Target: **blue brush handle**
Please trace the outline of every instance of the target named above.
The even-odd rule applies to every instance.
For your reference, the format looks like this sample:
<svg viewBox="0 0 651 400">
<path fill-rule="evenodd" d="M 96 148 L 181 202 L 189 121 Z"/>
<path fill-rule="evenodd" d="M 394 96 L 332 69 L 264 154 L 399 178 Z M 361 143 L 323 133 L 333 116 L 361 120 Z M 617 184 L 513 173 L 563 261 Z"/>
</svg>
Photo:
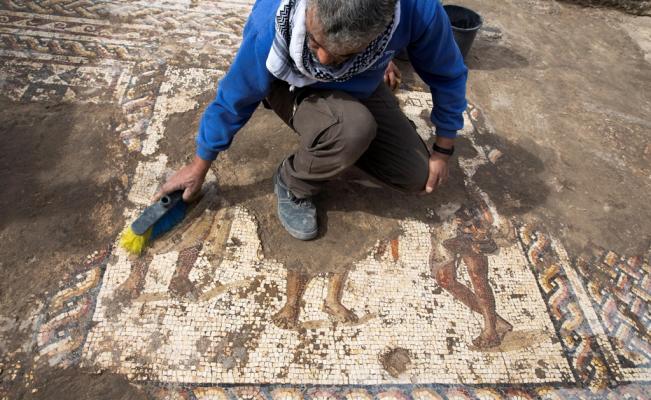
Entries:
<svg viewBox="0 0 651 400">
<path fill-rule="evenodd" d="M 146 208 L 136 220 L 131 224 L 131 228 L 134 233 L 138 235 L 144 235 L 147 230 L 151 228 L 171 210 L 173 210 L 182 200 L 183 191 L 179 190 L 164 196 L 156 203 Z"/>
</svg>

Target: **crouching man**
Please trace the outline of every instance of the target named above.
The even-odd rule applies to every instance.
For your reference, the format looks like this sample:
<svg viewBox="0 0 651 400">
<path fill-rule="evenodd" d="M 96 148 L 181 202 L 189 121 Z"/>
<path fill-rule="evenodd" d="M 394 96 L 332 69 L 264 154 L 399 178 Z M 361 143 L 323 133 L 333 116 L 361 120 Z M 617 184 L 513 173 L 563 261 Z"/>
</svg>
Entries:
<svg viewBox="0 0 651 400">
<path fill-rule="evenodd" d="M 257 0 L 244 29 L 242 44 L 228 72 L 220 82 L 216 98 L 204 111 L 196 141 L 197 145 L 194 160 L 176 172 L 162 187 L 156 197 L 180 189 L 184 189 L 184 199 L 189 200 L 200 190 L 209 167 L 218 154 L 229 147 L 235 134 L 249 119 L 262 100 L 300 136 L 300 146 L 280 164 L 273 178 L 280 222 L 295 239 L 308 240 L 315 238 L 318 231 L 316 209 L 312 199 L 322 188 L 324 184 L 354 165 L 391 187 L 410 192 L 432 192 L 448 179 L 448 161 L 453 152 L 456 133 L 463 125 L 462 114 L 466 107 L 465 93 L 467 70 L 454 40 L 447 14 L 437 0 Z M 431 113 L 431 120 L 436 127 L 434 144 L 429 150 L 403 112 L 390 89 L 399 85 L 399 72 L 391 60 L 396 52 L 405 48 L 415 70 L 430 88 L 435 106 Z"/>
</svg>

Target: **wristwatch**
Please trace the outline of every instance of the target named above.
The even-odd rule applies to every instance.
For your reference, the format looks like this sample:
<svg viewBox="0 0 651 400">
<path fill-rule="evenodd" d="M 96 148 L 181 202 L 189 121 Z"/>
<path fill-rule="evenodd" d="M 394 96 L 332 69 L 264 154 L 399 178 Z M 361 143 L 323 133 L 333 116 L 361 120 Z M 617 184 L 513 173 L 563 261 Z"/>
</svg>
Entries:
<svg viewBox="0 0 651 400">
<path fill-rule="evenodd" d="M 452 156 L 454 152 L 454 145 L 453 147 L 449 149 L 443 148 L 439 146 L 435 143 L 433 143 L 432 148 L 433 151 L 436 152 L 450 156 Z"/>
</svg>

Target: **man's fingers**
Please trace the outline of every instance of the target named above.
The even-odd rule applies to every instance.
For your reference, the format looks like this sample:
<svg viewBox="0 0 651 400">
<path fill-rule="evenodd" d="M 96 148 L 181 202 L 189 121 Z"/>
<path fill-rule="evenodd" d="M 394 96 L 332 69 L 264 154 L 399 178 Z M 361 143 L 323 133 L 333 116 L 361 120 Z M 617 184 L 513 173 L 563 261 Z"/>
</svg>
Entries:
<svg viewBox="0 0 651 400">
<path fill-rule="evenodd" d="M 155 202 L 159 201 L 166 193 L 163 188 L 165 187 L 163 186 L 162 188 L 157 191 L 151 199 L 152 204 L 154 202 Z"/>
<path fill-rule="evenodd" d="M 447 182 L 447 178 L 448 178 L 447 174 L 444 173 L 446 172 L 443 172 L 438 175 L 436 187 L 435 189 L 440 187 Z"/>
<path fill-rule="evenodd" d="M 394 90 L 399 86 L 399 79 L 396 75 L 393 70 L 390 70 L 388 73 L 388 84 L 391 89 Z"/>
<path fill-rule="evenodd" d="M 425 188 L 426 193 L 431 193 L 436 189 L 437 185 L 438 176 L 431 173 L 426 184 L 426 190 Z"/>
<path fill-rule="evenodd" d="M 442 177 L 442 180 L 441 184 L 446 183 L 449 179 L 449 169 L 446 168 L 445 172 Z"/>
<path fill-rule="evenodd" d="M 152 202 L 158 201 L 162 197 L 165 195 L 170 193 L 178 189 L 180 189 L 180 187 L 175 187 L 179 185 L 177 185 L 171 182 L 171 180 L 169 180 L 164 184 L 163 184 L 159 190 L 154 196 L 152 199 Z"/>
<path fill-rule="evenodd" d="M 385 73 L 384 83 L 385 82 L 392 90 L 394 85 L 394 80 L 390 71 L 389 71 Z"/>
<path fill-rule="evenodd" d="M 194 187 L 186 187 L 183 193 L 183 195 L 182 197 L 185 202 L 190 202 L 193 198 L 195 195 L 196 190 L 195 189 Z"/>
<path fill-rule="evenodd" d="M 400 86 L 401 80 L 401 73 L 397 66 L 391 61 L 387 67 L 385 71 L 384 77 L 384 81 L 392 90 L 396 90 Z"/>
</svg>

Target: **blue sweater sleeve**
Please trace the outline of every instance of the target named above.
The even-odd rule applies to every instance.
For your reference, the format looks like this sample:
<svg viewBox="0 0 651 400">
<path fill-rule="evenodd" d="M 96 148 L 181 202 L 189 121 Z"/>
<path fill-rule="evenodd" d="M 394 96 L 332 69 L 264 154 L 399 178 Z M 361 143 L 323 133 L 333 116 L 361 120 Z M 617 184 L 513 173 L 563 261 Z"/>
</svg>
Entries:
<svg viewBox="0 0 651 400">
<path fill-rule="evenodd" d="M 408 48 L 408 53 L 412 64 L 418 74 L 430 88 L 434 105 L 431 115 L 431 120 L 436 127 L 436 134 L 443 137 L 454 138 L 458 130 L 462 129 L 464 124 L 463 113 L 467 107 L 466 93 L 467 70 L 461 54 L 455 42 L 449 20 L 445 11 L 439 1 L 427 1 L 422 3 L 425 9 L 413 14 L 413 38 Z"/>
<path fill-rule="evenodd" d="M 269 49 L 266 43 L 272 41 L 263 39 L 264 34 L 254 28 L 251 16 L 243 31 L 243 40 L 239 50 L 229 70 L 219 84 L 216 97 L 206 109 L 200 122 L 199 130 L 196 140 L 197 147 L 196 154 L 204 160 L 214 160 L 219 152 L 227 149 L 230 145 L 236 132 L 248 121 L 260 102 L 265 98 L 269 91 L 273 77 L 266 68 L 266 59 Z"/>
</svg>

